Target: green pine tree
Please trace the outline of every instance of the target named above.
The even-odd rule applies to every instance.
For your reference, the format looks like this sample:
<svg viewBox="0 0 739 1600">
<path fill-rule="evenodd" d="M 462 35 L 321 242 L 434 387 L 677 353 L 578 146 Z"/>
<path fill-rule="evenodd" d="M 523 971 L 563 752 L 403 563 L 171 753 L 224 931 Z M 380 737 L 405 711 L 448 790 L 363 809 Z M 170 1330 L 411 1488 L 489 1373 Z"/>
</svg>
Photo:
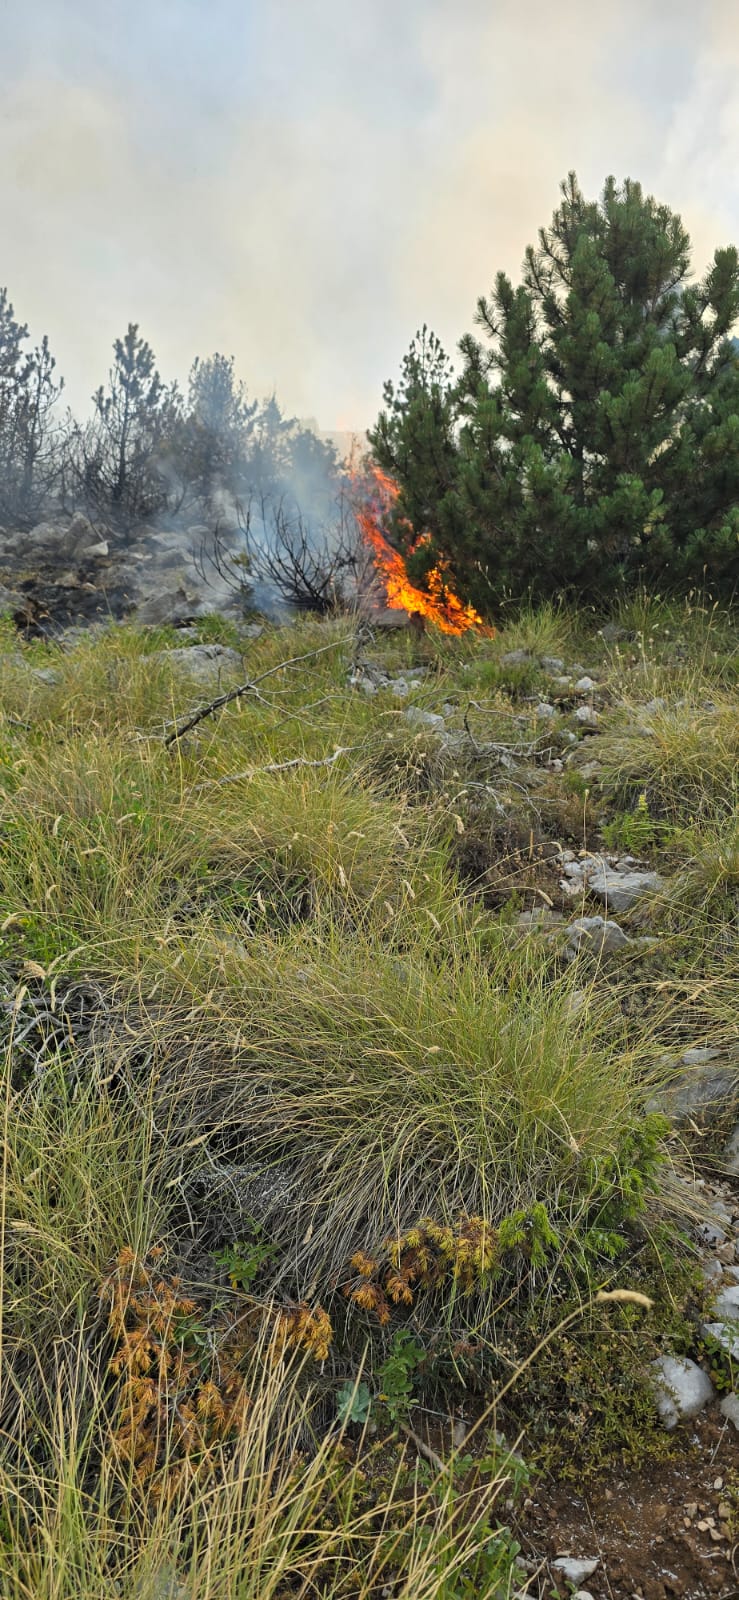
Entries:
<svg viewBox="0 0 739 1600">
<path fill-rule="evenodd" d="M 739 258 L 734 247 L 717 250 L 703 283 L 691 285 L 689 238 L 679 218 L 629 179 L 620 187 L 609 177 L 599 202 L 586 202 L 573 172 L 561 187 L 561 203 L 525 259 L 521 286 L 499 273 L 492 294 L 479 300 L 476 321 L 482 337 L 465 336 L 460 343 L 462 370 L 456 383 L 435 337 L 424 330 L 411 347 L 398 390 L 386 385 L 385 406 L 370 437 L 376 459 L 400 484 L 394 536 L 410 552 L 423 531 L 431 535 L 411 555 L 411 568 L 418 577 L 441 556 L 450 563 L 464 597 L 484 610 L 503 592 L 553 594 L 567 589 L 599 598 L 637 577 L 665 585 L 701 581 L 728 589 L 739 579 L 739 349 L 730 334 L 739 313 Z"/>
</svg>

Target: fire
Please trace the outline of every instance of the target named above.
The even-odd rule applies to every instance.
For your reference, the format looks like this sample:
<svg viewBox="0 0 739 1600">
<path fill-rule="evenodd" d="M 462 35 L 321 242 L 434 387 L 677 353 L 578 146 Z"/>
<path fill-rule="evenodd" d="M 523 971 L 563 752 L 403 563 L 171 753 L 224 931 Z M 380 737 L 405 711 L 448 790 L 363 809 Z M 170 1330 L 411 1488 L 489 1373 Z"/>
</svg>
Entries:
<svg viewBox="0 0 739 1600">
<path fill-rule="evenodd" d="M 489 633 L 480 616 L 472 606 L 463 604 L 447 584 L 445 563 L 439 562 L 428 575 L 426 590 L 421 590 L 410 581 L 402 555 L 391 547 L 382 530 L 382 524 L 398 498 L 399 490 L 395 480 L 373 463 L 368 463 L 361 474 L 352 474 L 356 492 L 355 514 L 364 538 L 372 551 L 376 569 L 384 584 L 388 608 L 422 616 L 433 622 L 442 632 L 458 636 L 473 627 Z M 416 549 L 428 540 L 429 535 L 422 535 L 415 545 Z"/>
</svg>

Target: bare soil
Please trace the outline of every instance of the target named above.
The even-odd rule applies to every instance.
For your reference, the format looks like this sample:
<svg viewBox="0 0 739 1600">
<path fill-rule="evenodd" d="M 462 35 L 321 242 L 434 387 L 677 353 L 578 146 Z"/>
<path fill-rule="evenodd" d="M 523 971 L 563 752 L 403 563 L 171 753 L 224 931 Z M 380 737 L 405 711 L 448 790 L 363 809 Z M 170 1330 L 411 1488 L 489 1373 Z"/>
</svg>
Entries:
<svg viewBox="0 0 739 1600">
<path fill-rule="evenodd" d="M 602 1480 L 581 1493 L 571 1485 L 561 1486 L 541 1480 L 525 1503 L 516 1530 L 531 1579 L 531 1595 L 569 1594 L 569 1586 L 549 1566 L 555 1557 L 599 1558 L 599 1567 L 580 1586 L 596 1600 L 704 1600 L 715 1596 L 722 1600 L 739 1600 L 739 1433 L 715 1408 L 674 1431 L 675 1459 L 646 1465 L 644 1469 Z"/>
</svg>

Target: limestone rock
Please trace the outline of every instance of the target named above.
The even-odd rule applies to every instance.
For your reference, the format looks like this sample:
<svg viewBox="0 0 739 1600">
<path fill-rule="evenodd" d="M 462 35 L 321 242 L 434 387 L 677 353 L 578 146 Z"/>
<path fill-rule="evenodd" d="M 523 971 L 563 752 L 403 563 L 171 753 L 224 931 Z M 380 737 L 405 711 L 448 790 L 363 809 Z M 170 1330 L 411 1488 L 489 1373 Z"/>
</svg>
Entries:
<svg viewBox="0 0 739 1600">
<path fill-rule="evenodd" d="M 445 722 L 443 716 L 427 711 L 420 707 L 414 705 L 406 708 L 403 714 L 406 721 L 413 726 L 429 728 L 441 732 L 445 730 Z"/>
<path fill-rule="evenodd" d="M 656 892 L 662 887 L 662 879 L 655 872 L 635 871 L 619 872 L 602 863 L 588 876 L 588 885 L 590 892 L 603 901 L 609 908 L 617 913 L 627 911 L 643 894 Z"/>
<path fill-rule="evenodd" d="M 531 662 L 533 659 L 530 652 L 524 649 L 517 649 L 506 653 L 500 658 L 500 662 L 503 667 L 522 665 Z"/>
<path fill-rule="evenodd" d="M 218 644 L 200 644 L 159 652 L 153 657 L 156 661 L 171 667 L 173 671 L 189 677 L 204 685 L 213 684 L 224 672 L 243 674 L 243 665 L 241 656 L 235 649 Z"/>
<path fill-rule="evenodd" d="M 739 1396 L 734 1392 L 730 1392 L 721 1400 L 719 1409 L 723 1416 L 727 1418 L 739 1432 Z"/>
<path fill-rule="evenodd" d="M 618 923 L 598 916 L 580 918 L 569 925 L 566 952 L 567 958 L 571 960 L 582 950 L 589 950 L 598 955 L 610 955 L 630 944 L 630 939 Z"/>
<path fill-rule="evenodd" d="M 599 1566 L 599 1558 L 582 1558 L 558 1557 L 552 1563 L 552 1567 L 571 1583 L 576 1584 L 591 1576 Z"/>
<path fill-rule="evenodd" d="M 709 1403 L 715 1398 L 715 1392 L 710 1379 L 703 1369 L 690 1359 L 663 1355 L 652 1363 L 656 1404 L 663 1427 L 667 1430 L 673 1429 L 680 1420 L 693 1418 Z"/>
</svg>

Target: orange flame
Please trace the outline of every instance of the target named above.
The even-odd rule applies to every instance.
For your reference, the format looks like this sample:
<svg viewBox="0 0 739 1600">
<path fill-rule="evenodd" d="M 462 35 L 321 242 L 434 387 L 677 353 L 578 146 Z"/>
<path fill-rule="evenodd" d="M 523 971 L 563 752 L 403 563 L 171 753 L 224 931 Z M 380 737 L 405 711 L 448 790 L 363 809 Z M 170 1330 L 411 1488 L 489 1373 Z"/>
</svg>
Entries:
<svg viewBox="0 0 739 1600">
<path fill-rule="evenodd" d="M 397 501 L 399 490 L 396 481 L 373 463 L 367 463 L 361 474 L 352 473 L 356 500 L 354 511 L 364 539 L 372 551 L 375 567 L 384 584 L 387 608 L 422 616 L 433 622 L 443 633 L 460 635 L 472 627 L 490 634 L 474 607 L 464 604 L 449 587 L 446 577 L 446 564 L 441 561 L 428 573 L 426 590 L 421 590 L 410 581 L 402 555 L 391 546 L 382 530 L 382 524 Z M 423 534 L 412 548 L 417 549 L 429 540 L 429 535 Z"/>
</svg>

